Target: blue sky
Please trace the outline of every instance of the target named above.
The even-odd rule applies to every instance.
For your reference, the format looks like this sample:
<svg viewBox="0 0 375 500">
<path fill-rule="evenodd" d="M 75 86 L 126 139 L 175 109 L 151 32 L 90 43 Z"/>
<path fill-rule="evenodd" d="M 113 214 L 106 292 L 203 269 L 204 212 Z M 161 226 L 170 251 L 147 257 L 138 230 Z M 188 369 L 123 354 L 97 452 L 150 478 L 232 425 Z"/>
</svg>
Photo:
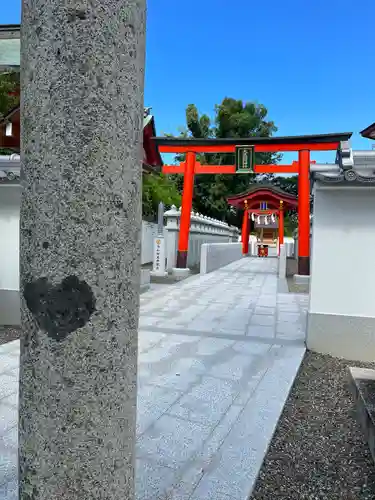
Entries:
<svg viewBox="0 0 375 500">
<path fill-rule="evenodd" d="M 375 63 L 373 47 L 375 0 L 271 0 L 265 1 L 241 0 L 148 0 L 147 46 L 145 104 L 153 108 L 158 133 L 175 132 L 184 122 L 186 104 L 195 103 L 200 111 L 212 115 L 214 106 L 226 96 L 263 103 L 269 109 L 269 116 L 279 128 L 277 135 L 293 135 L 353 131 L 353 148 L 368 149 L 371 143 L 359 136 L 359 131 L 375 121 Z M 20 1 L 10 0 L 0 10 L 0 23 L 18 23 L 20 19 Z M 333 160 L 333 153 L 313 155 L 318 161 Z"/>
</svg>

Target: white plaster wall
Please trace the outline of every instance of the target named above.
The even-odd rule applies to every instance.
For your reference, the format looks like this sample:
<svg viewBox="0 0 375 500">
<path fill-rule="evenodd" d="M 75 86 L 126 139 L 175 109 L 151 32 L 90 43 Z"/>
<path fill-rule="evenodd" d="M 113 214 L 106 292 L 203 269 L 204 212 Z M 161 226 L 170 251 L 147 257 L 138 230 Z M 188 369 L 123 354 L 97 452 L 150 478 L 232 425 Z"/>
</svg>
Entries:
<svg viewBox="0 0 375 500">
<path fill-rule="evenodd" d="M 205 243 L 201 245 L 200 266 L 200 274 L 205 274 L 225 266 L 232 262 L 233 262 L 242 258 L 242 244 L 232 242 L 230 243 Z"/>
<path fill-rule="evenodd" d="M 294 243 L 294 238 L 290 237 L 284 237 L 284 244 L 286 251 L 286 256 L 289 257 L 293 256 L 294 254 L 294 247 L 295 241 Z"/>
<path fill-rule="evenodd" d="M 366 187 L 339 189 L 333 187 L 329 189 L 321 189 L 316 185 L 314 204 L 314 226 L 312 244 L 310 295 L 309 313 L 375 317 L 375 267 L 370 249 L 375 249 L 375 189 Z"/>
<path fill-rule="evenodd" d="M 201 260 L 201 256 L 202 246 L 205 244 L 209 244 L 222 243 L 227 244 L 229 239 L 228 235 L 224 234 L 210 234 L 191 231 L 189 237 L 189 246 L 188 251 L 187 266 L 190 268 L 196 268 L 200 266 Z"/>
<path fill-rule="evenodd" d="M 0 186 L 0 290 L 19 290 L 19 228 L 20 206 L 20 186 Z"/>
<path fill-rule="evenodd" d="M 141 256 L 141 264 L 151 263 L 153 259 L 153 241 L 157 234 L 157 224 L 150 222 L 142 221 L 142 225 Z"/>
</svg>

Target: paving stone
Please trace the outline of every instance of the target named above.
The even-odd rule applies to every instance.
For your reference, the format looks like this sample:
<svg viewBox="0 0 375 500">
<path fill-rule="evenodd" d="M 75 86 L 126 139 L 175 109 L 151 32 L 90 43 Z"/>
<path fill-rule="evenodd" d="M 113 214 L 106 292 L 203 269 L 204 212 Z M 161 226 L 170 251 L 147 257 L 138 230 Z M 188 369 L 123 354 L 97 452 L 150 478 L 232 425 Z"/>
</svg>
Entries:
<svg viewBox="0 0 375 500">
<path fill-rule="evenodd" d="M 254 314 L 251 318 L 251 325 L 271 326 L 275 325 L 275 316 L 273 315 L 258 315 Z"/>
<path fill-rule="evenodd" d="M 252 356 L 248 355 L 236 354 L 223 363 L 217 364 L 209 370 L 210 375 L 219 378 L 231 380 L 240 380 L 245 376 L 250 374 L 251 370 L 251 364 L 253 360 Z"/>
<path fill-rule="evenodd" d="M 277 321 L 279 322 L 298 323 L 301 321 L 301 316 L 299 312 L 298 313 L 288 312 L 280 312 L 277 317 Z"/>
<path fill-rule="evenodd" d="M 0 438 L 0 449 L 7 448 L 13 449 L 13 450 L 17 451 L 18 449 L 18 428 L 17 424 L 13 427 L 8 429 Z"/>
<path fill-rule="evenodd" d="M 166 369 L 163 373 L 158 374 L 152 374 L 152 385 L 162 386 L 180 391 L 186 391 L 194 384 L 198 383 L 200 379 L 200 373 L 191 370 L 192 360 L 181 359 L 174 364 L 173 368 Z"/>
<path fill-rule="evenodd" d="M 19 500 L 19 496 L 18 485 L 16 480 L 8 482 L 6 484 L 0 485 L 0 499 L 5 500 Z"/>
<path fill-rule="evenodd" d="M 142 329 L 146 329 L 149 327 L 157 325 L 157 324 L 162 322 L 162 318 L 158 317 L 150 316 L 141 316 L 139 319 L 139 328 Z"/>
<path fill-rule="evenodd" d="M 225 475 L 222 479 L 222 481 L 219 477 L 219 481 L 207 481 L 203 480 L 198 486 L 193 493 L 189 500 L 202 500 L 206 499 L 225 500 L 245 500 L 246 497 L 243 498 L 231 496 L 222 491 L 222 482 L 225 481 Z"/>
<path fill-rule="evenodd" d="M 173 404 L 177 400 L 181 397 L 183 393 L 175 390 L 149 385 L 144 385 L 138 390 L 137 399 L 137 430 L 138 436 L 144 432 L 164 414 Z"/>
<path fill-rule="evenodd" d="M 299 324 L 290 323 L 286 323 L 282 322 L 284 323 L 277 323 L 276 328 L 276 334 L 278 338 L 298 339 L 305 335 L 301 325 Z"/>
<path fill-rule="evenodd" d="M 210 356 L 220 352 L 224 349 L 235 345 L 234 341 L 230 339 L 218 339 L 206 338 L 199 341 L 196 354 L 200 356 Z"/>
<path fill-rule="evenodd" d="M 147 350 L 153 346 L 159 343 L 165 336 L 165 334 L 151 331 L 144 330 L 140 330 L 139 332 L 138 339 L 138 352 L 141 353 Z"/>
<path fill-rule="evenodd" d="M 0 440 L 0 485 L 7 485 L 8 488 L 13 487 L 17 480 L 18 468 L 17 466 L 18 462 L 18 450 L 4 445 L 5 444 Z M 8 500 L 8 497 L 0 497 L 1 499 Z"/>
<path fill-rule="evenodd" d="M 211 377 L 203 377 L 199 384 L 195 385 L 192 389 L 183 396 L 168 410 L 168 414 L 180 417 L 190 421 L 198 422 L 206 425 L 213 426 L 219 422 L 223 417 L 237 394 L 232 384 L 226 381 Z"/>
<path fill-rule="evenodd" d="M 277 307 L 279 311 L 292 312 L 296 311 L 294 310 L 299 310 L 299 306 L 298 302 L 294 299 L 287 302 L 283 302 L 277 301 Z M 287 295 L 292 295 L 293 298 L 293 294 L 289 294 Z"/>
<path fill-rule="evenodd" d="M 276 298 L 275 300 L 271 300 L 260 298 L 259 298 L 257 302 L 257 307 L 272 307 L 272 308 L 276 307 Z"/>
<path fill-rule="evenodd" d="M 0 374 L 0 402 L 3 397 L 4 397 L 8 396 L 18 391 L 18 382 L 16 377 L 11 373 L 10 374 L 6 373 L 8 374 Z M 16 373 L 16 371 L 13 372 Z"/>
<path fill-rule="evenodd" d="M 224 333 L 228 335 L 228 336 L 233 335 L 244 335 L 246 331 L 247 325 L 248 324 L 241 320 L 237 321 L 233 320 L 229 321 L 225 320 L 225 321 L 221 322 L 215 329 L 216 332 L 220 333 Z"/>
<path fill-rule="evenodd" d="M 167 467 L 162 466 L 150 460 L 138 459 L 136 461 L 136 496 L 137 500 L 165 500 L 165 493 L 172 485 L 175 478 L 175 470 Z"/>
<path fill-rule="evenodd" d="M 14 407 L 17 409 L 18 409 L 18 391 L 14 393 L 1 399 L 0 401 L 0 405 L 4 404 L 5 405 L 9 406 Z"/>
<path fill-rule="evenodd" d="M 260 355 L 264 355 L 268 351 L 270 347 L 269 345 L 247 340 L 248 341 L 238 341 L 233 344 L 232 347 L 233 350 L 241 354 L 249 354 L 255 356 Z"/>
<path fill-rule="evenodd" d="M 19 340 L 13 340 L 15 341 L 8 342 L 4 344 L 0 345 L 0 357 L 2 354 L 6 354 L 14 352 L 15 353 L 18 355 L 19 355 Z"/>
<path fill-rule="evenodd" d="M 212 427 L 167 415 L 163 415 L 155 424 L 155 425 L 139 438 L 137 445 L 137 453 L 139 458 L 153 459 L 162 465 L 174 468 L 180 468 L 185 462 L 189 461 L 193 454 L 197 452 L 212 431 Z"/>
<path fill-rule="evenodd" d="M 11 428 L 16 426 L 18 421 L 18 411 L 16 407 L 3 404 L 0 399 L 0 436 L 3 436 L 7 430 Z"/>
<path fill-rule="evenodd" d="M 192 494 L 201 479 L 204 475 L 204 469 L 202 468 L 202 464 L 195 461 L 190 461 L 184 469 L 182 475 L 176 483 L 168 491 L 166 498 L 169 500 L 190 500 Z"/>
<path fill-rule="evenodd" d="M 275 336 L 275 327 L 273 326 L 268 326 L 256 325 L 250 324 L 247 329 L 246 334 L 249 337 L 258 337 L 262 338 L 271 339 Z"/>
<path fill-rule="evenodd" d="M 212 321 L 206 321 L 202 318 L 197 318 L 187 323 L 187 329 L 189 330 L 205 332 L 211 332 L 218 331 L 220 327 L 218 323 L 211 320 Z"/>
<path fill-rule="evenodd" d="M 12 353 L 3 353 L 0 357 L 0 367 L 1 373 L 2 373 L 14 370 L 14 369 L 18 368 L 19 364 L 19 360 L 17 356 L 12 355 Z"/>
<path fill-rule="evenodd" d="M 18 389 L 19 377 L 19 368 L 17 368 L 13 370 L 9 370 L 8 372 L 5 372 L 5 375 L 8 375 L 11 376 L 14 380 L 15 378 L 16 386 Z"/>
<path fill-rule="evenodd" d="M 276 313 L 276 307 L 257 306 L 256 308 L 255 306 L 254 313 L 256 315 L 265 315 L 269 316 L 277 314 Z"/>
</svg>

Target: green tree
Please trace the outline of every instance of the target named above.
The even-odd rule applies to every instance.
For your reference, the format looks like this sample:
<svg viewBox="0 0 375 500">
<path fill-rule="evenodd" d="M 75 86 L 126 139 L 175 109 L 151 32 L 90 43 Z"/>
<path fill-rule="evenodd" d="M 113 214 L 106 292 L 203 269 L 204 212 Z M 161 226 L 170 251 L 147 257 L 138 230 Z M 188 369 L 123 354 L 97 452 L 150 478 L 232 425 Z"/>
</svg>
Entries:
<svg viewBox="0 0 375 500">
<path fill-rule="evenodd" d="M 143 173 L 142 192 L 142 214 L 144 219 L 153 220 L 155 219 L 157 212 L 159 203 L 163 202 L 168 209 L 172 205 L 180 206 L 181 202 L 181 196 L 174 181 L 168 176 L 161 174 L 153 173 L 147 174 Z"/>
<path fill-rule="evenodd" d="M 209 138 L 236 138 L 259 137 L 269 137 L 278 130 L 273 121 L 267 119 L 268 111 L 264 105 L 251 102 L 246 102 L 226 97 L 221 104 L 215 106 L 215 114 L 212 121 L 206 114 L 200 115 L 195 104 L 189 104 L 186 109 L 186 129 L 181 132 L 180 137 Z M 243 174 L 229 175 L 218 174 L 214 175 L 198 175 L 195 179 L 195 194 L 193 202 L 194 209 L 209 216 L 226 221 L 231 224 L 239 225 L 241 215 L 230 209 L 226 200 L 229 195 L 238 194 L 247 190 L 250 184 L 258 181 L 260 177 L 253 174 Z M 235 162 L 234 154 L 201 154 L 196 157 L 203 164 L 216 164 L 229 165 Z M 256 155 L 255 160 L 257 164 L 274 163 L 280 160 L 280 155 L 271 153 L 261 153 Z M 183 160 L 183 155 L 176 155 L 178 161 Z"/>
<path fill-rule="evenodd" d="M 20 101 L 19 93 L 20 81 L 20 77 L 19 72 L 14 72 L 10 73 L 6 73 L 0 74 L 0 119 L 7 115 L 12 109 L 19 105 Z"/>
<path fill-rule="evenodd" d="M 13 109 L 19 105 L 20 101 L 19 91 L 20 85 L 20 77 L 19 72 L 13 72 L 9 73 L 4 73 L 0 74 L 0 121 Z M 14 151 L 4 148 L 0 148 L 0 154 L 10 154 Z"/>
</svg>

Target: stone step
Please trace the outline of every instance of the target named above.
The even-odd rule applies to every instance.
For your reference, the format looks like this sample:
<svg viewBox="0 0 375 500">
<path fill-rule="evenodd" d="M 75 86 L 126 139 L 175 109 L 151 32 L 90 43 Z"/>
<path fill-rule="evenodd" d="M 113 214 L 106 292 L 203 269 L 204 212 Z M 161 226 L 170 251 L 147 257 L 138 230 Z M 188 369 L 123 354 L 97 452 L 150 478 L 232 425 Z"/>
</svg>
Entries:
<svg viewBox="0 0 375 500">
<path fill-rule="evenodd" d="M 356 417 L 363 430 L 365 438 L 368 443 L 372 457 L 375 463 L 375 370 L 366 368 L 354 367 L 349 367 L 350 381 L 350 387 L 355 400 L 355 405 Z"/>
</svg>

